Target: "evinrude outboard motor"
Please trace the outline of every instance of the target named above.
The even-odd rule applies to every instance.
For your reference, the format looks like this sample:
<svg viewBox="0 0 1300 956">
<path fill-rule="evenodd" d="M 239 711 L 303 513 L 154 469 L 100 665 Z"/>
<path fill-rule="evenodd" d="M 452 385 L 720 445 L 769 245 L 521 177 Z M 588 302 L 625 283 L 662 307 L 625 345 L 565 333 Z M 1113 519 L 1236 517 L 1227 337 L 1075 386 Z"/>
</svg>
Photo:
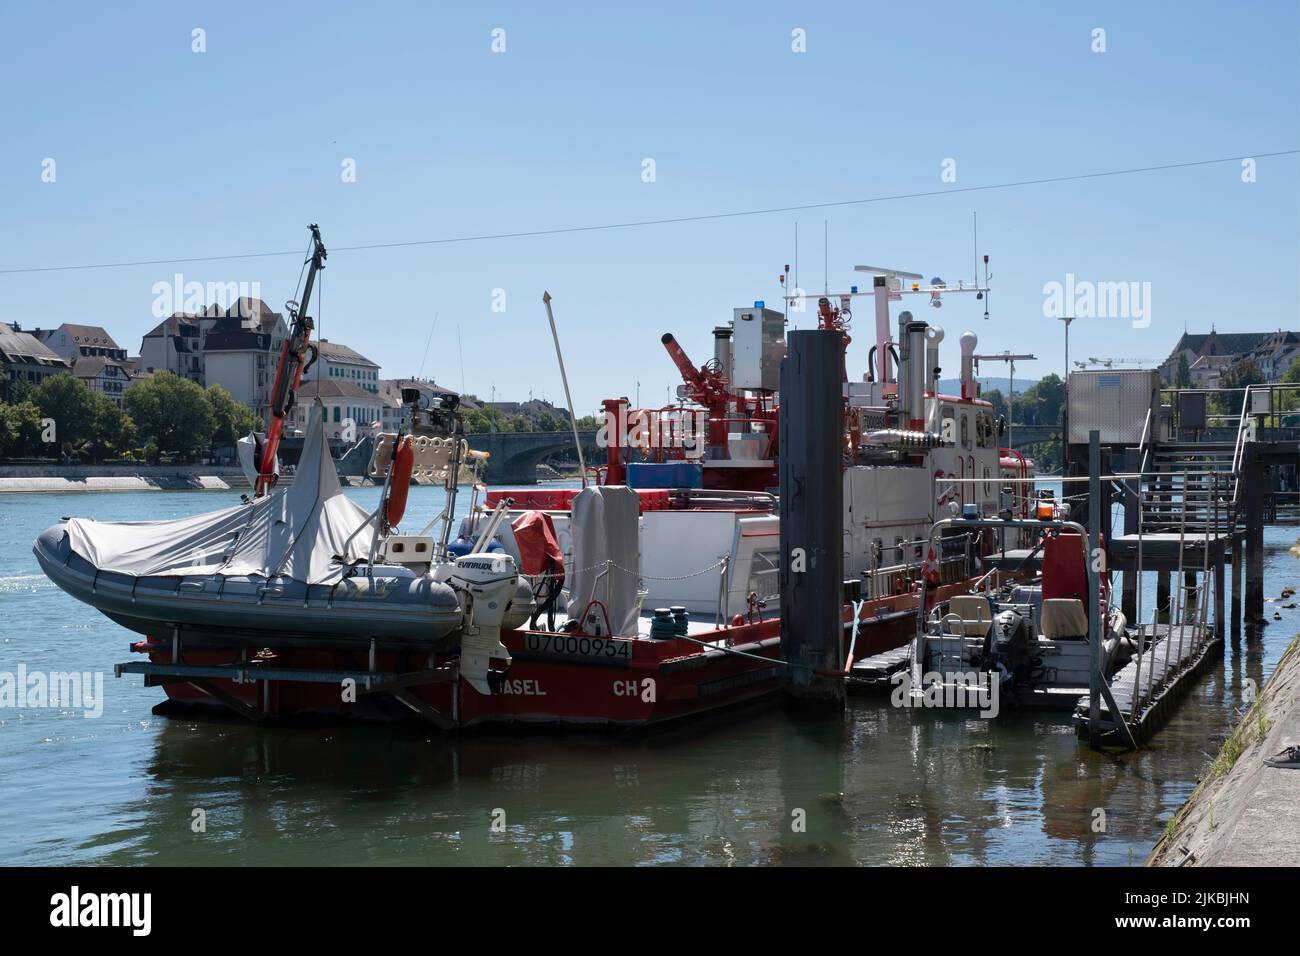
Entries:
<svg viewBox="0 0 1300 956">
<path fill-rule="evenodd" d="M 483 694 L 492 694 L 492 684 L 499 686 L 511 661 L 509 653 L 500 640 L 502 622 L 515 597 L 518 584 L 517 568 L 513 557 L 505 553 L 496 552 L 464 555 L 456 559 L 448 581 L 462 597 L 466 616 L 460 640 L 459 675 Z"/>
</svg>

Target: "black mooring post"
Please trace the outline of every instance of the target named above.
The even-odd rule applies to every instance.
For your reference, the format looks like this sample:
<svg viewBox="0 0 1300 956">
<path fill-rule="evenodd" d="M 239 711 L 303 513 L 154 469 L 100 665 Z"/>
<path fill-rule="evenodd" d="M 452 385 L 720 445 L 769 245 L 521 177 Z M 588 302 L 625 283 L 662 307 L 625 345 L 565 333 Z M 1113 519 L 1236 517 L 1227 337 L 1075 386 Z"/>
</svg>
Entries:
<svg viewBox="0 0 1300 956">
<path fill-rule="evenodd" d="M 1263 577 L 1263 467 L 1252 443 L 1247 443 L 1243 465 L 1244 491 L 1246 527 L 1245 614 L 1248 629 L 1258 629 L 1264 622 Z"/>
<path fill-rule="evenodd" d="M 1130 478 L 1123 481 L 1124 497 L 1123 501 L 1124 521 L 1124 534 L 1128 537 L 1139 533 L 1141 479 Z M 1137 622 L 1137 591 L 1139 586 L 1137 564 L 1135 558 L 1132 564 L 1122 570 L 1122 612 L 1130 622 Z M 1139 471 L 1141 462 L 1137 449 L 1129 449 L 1126 458 L 1126 471 L 1132 474 Z"/>
<path fill-rule="evenodd" d="M 1241 634 L 1243 595 L 1242 590 L 1243 572 L 1243 538 L 1234 528 L 1231 533 L 1232 592 L 1231 597 L 1231 633 L 1234 643 L 1240 639 Z"/>
<path fill-rule="evenodd" d="M 1156 575 L 1157 586 L 1156 591 L 1156 607 L 1153 619 L 1156 623 L 1169 623 L 1172 606 L 1170 600 L 1170 572 L 1166 570 L 1159 570 Z"/>
<path fill-rule="evenodd" d="M 820 709 L 839 709 L 844 703 L 844 680 L 836 675 L 844 669 L 843 630 L 843 567 L 842 386 L 843 334 L 833 330 L 797 330 L 787 335 L 788 351 L 780 372 L 781 413 L 779 426 L 781 645 L 785 662 L 784 687 L 788 700 Z"/>
<path fill-rule="evenodd" d="M 1101 469 L 1100 432 L 1092 429 L 1089 433 L 1088 461 L 1089 465 L 1088 553 L 1086 557 L 1088 563 L 1087 586 L 1088 597 L 1089 697 L 1090 712 L 1089 718 L 1093 739 L 1095 743 L 1100 721 L 1100 695 L 1101 627 L 1099 606 L 1100 584 L 1095 562 L 1099 554 L 1101 530 L 1103 523 L 1101 500 Z M 1125 719 L 1123 714 L 1111 713 L 1116 725 Z"/>
<path fill-rule="evenodd" d="M 1214 633 L 1222 641 L 1226 636 L 1225 605 L 1226 605 L 1224 589 L 1225 583 L 1225 571 L 1224 567 L 1225 551 L 1221 544 L 1216 551 L 1217 560 L 1214 561 L 1213 571 L 1214 589 Z"/>
</svg>

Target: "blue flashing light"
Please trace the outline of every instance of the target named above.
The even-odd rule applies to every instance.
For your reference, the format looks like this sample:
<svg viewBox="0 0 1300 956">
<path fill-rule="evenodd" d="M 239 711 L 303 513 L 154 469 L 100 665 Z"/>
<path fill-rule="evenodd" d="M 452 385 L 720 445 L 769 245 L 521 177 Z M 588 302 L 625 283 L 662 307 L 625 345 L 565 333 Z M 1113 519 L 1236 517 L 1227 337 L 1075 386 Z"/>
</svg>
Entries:
<svg viewBox="0 0 1300 956">
<path fill-rule="evenodd" d="M 973 503 L 966 503 L 963 508 L 963 519 L 979 519 L 979 512 L 977 504 Z"/>
<path fill-rule="evenodd" d="M 851 294 L 857 294 L 859 290 L 858 291 L 858 286 L 854 285 L 852 286 L 851 287 Z"/>
<path fill-rule="evenodd" d="M 754 309 L 761 309 L 765 307 L 765 300 L 756 300 L 754 304 Z"/>
</svg>

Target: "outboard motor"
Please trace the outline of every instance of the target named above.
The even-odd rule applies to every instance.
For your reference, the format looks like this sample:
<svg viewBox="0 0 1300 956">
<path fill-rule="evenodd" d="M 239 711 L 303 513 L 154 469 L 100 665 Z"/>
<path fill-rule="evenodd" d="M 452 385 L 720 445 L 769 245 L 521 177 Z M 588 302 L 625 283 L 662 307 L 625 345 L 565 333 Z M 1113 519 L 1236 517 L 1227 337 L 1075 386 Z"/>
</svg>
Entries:
<svg viewBox="0 0 1300 956">
<path fill-rule="evenodd" d="M 1027 619 L 1017 611 L 1009 609 L 996 614 L 986 645 L 987 650 L 984 656 L 986 665 L 996 666 L 1017 683 L 1027 681 L 1034 663 L 1032 652 L 1034 643 L 1032 630 Z"/>
<path fill-rule="evenodd" d="M 1120 610 L 1112 608 L 1108 615 L 1108 629 L 1102 644 L 1103 663 L 1102 668 L 1103 674 L 1108 674 L 1129 662 L 1137 651 L 1137 647 L 1127 632 L 1127 618 Z"/>
<path fill-rule="evenodd" d="M 465 617 L 460 643 L 459 675 L 483 695 L 491 694 L 493 684 L 499 687 L 511 662 L 510 654 L 500 640 L 502 622 L 515 597 L 518 584 L 517 568 L 513 557 L 505 553 L 496 552 L 465 555 L 457 558 L 448 581 L 463 598 Z"/>
</svg>

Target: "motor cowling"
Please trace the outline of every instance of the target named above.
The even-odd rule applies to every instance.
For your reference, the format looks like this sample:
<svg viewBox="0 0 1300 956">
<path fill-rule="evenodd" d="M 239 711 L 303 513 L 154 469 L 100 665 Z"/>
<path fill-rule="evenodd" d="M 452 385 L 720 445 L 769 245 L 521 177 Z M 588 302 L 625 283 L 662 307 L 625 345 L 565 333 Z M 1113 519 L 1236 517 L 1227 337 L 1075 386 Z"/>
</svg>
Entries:
<svg viewBox="0 0 1300 956">
<path fill-rule="evenodd" d="M 1026 680 L 1033 665 L 1033 648 L 1034 640 L 1032 630 L 1027 619 L 1017 611 L 1009 609 L 997 614 L 990 632 L 990 652 L 993 662 L 1000 666 L 1018 682 Z"/>
<path fill-rule="evenodd" d="M 512 556 L 502 552 L 463 555 L 455 560 L 448 581 L 461 595 L 465 616 L 461 639 L 460 676 L 482 694 L 491 694 L 493 682 L 499 684 L 511 662 L 510 654 L 500 640 L 502 622 L 516 595 L 519 581 L 516 564 Z"/>
</svg>

